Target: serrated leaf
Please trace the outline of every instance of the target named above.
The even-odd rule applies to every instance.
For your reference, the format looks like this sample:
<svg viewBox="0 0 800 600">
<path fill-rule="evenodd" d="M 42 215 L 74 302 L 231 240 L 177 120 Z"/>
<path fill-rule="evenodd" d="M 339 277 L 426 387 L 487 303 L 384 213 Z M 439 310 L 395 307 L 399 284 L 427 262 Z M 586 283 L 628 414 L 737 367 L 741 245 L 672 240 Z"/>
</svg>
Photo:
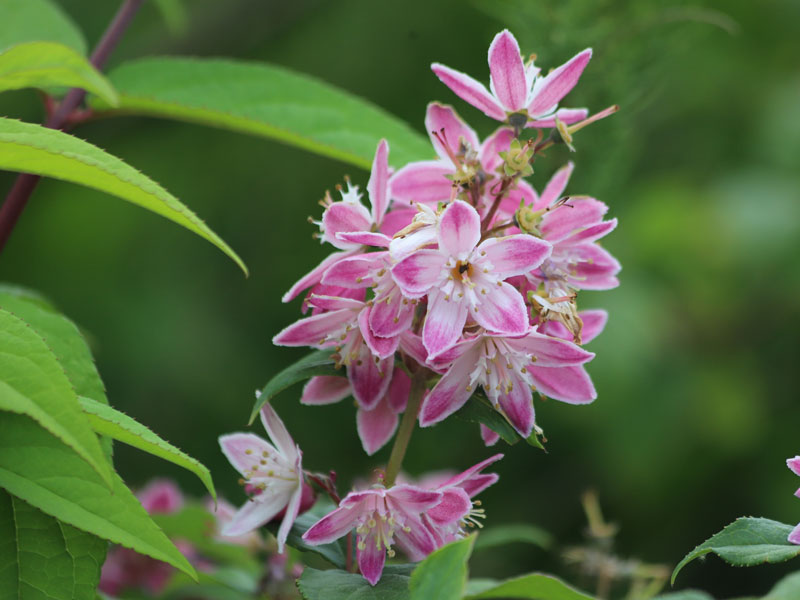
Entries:
<svg viewBox="0 0 800 600">
<path fill-rule="evenodd" d="M 58 521 L 0 489 L 0 599 L 11 599 L 46 598 L 54 600 L 94 600 L 101 569 L 107 551 L 107 543 L 103 540 Z"/>
<path fill-rule="evenodd" d="M 781 562 L 796 557 L 800 552 L 800 546 L 790 543 L 787 538 L 794 527 L 764 518 L 742 517 L 730 524 L 686 555 L 676 567 L 672 575 L 671 582 L 674 583 L 677 575 L 685 565 L 696 558 L 712 552 L 730 564 L 736 566 L 752 566 L 757 564 Z"/>
<path fill-rule="evenodd" d="M 246 274 L 247 270 L 240 258 L 190 210 L 171 194 L 152 180 L 121 160 L 85 141 L 65 133 L 40 126 L 0 117 L 0 169 L 41 175 L 79 184 L 108 193 L 165 217 L 197 234 L 215 245 L 236 262 Z"/>
<path fill-rule="evenodd" d="M 271 378 L 261 391 L 256 401 L 250 417 L 249 425 L 255 420 L 262 406 L 290 386 L 318 375 L 343 375 L 343 371 L 335 369 L 335 362 L 332 357 L 334 350 L 324 349 L 313 352 L 287 367 Z"/>
<path fill-rule="evenodd" d="M 312 77 L 272 65 L 215 59 L 173 58 L 143 58 L 123 64 L 108 75 L 120 97 L 119 111 L 187 121 L 270 138 L 369 169 L 379 140 L 386 137 L 391 145 L 390 162 L 396 166 L 430 157 L 433 151 L 428 140 L 395 117 L 367 101 Z M 104 108 L 98 101 L 94 107 Z"/>
<path fill-rule="evenodd" d="M 557 578 L 549 575 L 541 574 L 531 574 L 504 581 L 497 586 L 473 595 L 466 596 L 464 600 L 494 599 L 555 600 L 593 600 L 592 597 L 569 586 Z"/>
<path fill-rule="evenodd" d="M 93 469 L 100 475 L 108 487 L 112 485 L 112 468 L 80 407 L 76 394 L 55 355 L 38 332 L 23 320 L 0 307 L 0 410 L 25 415 L 33 419 L 53 435 L 71 448 Z"/>
<path fill-rule="evenodd" d="M 504 416 L 494 408 L 481 389 L 472 394 L 463 407 L 454 414 L 457 418 L 470 422 L 484 425 L 499 435 L 502 440 L 511 445 L 515 444 L 523 439 Z M 540 449 L 544 449 L 534 431 L 525 441 L 529 444 Z"/>
<path fill-rule="evenodd" d="M 474 546 L 474 550 L 481 550 L 511 543 L 524 543 L 534 545 L 546 549 L 550 547 L 553 540 L 551 535 L 547 532 L 537 527 L 523 523 L 517 523 L 515 524 L 503 525 L 484 528 L 478 533 L 478 537 Z"/>
<path fill-rule="evenodd" d="M 0 8 L 2 12 L 2 20 L 0 20 L 0 50 L 18 43 L 41 40 L 59 42 L 83 54 L 86 54 L 86 42 L 80 30 L 57 4 L 48 0 L 3 0 Z"/>
<path fill-rule="evenodd" d="M 320 500 L 312 509 L 297 517 L 287 537 L 286 544 L 298 550 L 317 554 L 340 569 L 346 569 L 346 538 L 340 538 L 327 544 L 313 545 L 307 543 L 302 539 L 302 535 L 319 520 L 335 508 L 332 504 Z M 273 534 L 277 534 L 278 525 L 274 524 L 269 527 Z"/>
<path fill-rule="evenodd" d="M 305 600 L 410 600 L 409 583 L 410 577 L 403 574 L 392 573 L 387 566 L 381 578 L 375 586 L 371 586 L 361 575 L 340 570 L 319 570 L 306 567 L 301 578 L 297 582 L 298 589 Z"/>
<path fill-rule="evenodd" d="M 55 86 L 78 87 L 96 95 L 112 106 L 116 106 L 118 101 L 116 93 L 108 81 L 83 55 L 64 45 L 56 42 L 37 41 L 18 44 L 10 47 L 0 53 L 0 92 L 26 88 L 37 88 L 42 89 Z"/>
<path fill-rule="evenodd" d="M 176 447 L 162 439 L 151 430 L 127 415 L 107 405 L 85 397 L 80 397 L 79 401 L 83 411 L 87 414 L 90 423 L 95 432 L 131 446 L 177 465 L 195 474 L 201 481 L 216 502 L 216 494 L 210 472 L 205 466 Z"/>
<path fill-rule="evenodd" d="M 97 474 L 76 453 L 29 418 L 7 412 L 0 421 L 0 486 L 43 512 L 77 528 L 170 564 L 196 578 L 193 567 L 156 525 L 133 494 L 115 472 L 112 476 L 112 489 L 106 488 Z"/>
<path fill-rule="evenodd" d="M 412 600 L 427 600 L 433 598 L 440 600 L 461 600 L 465 589 L 467 578 L 467 563 L 477 536 L 473 534 L 465 538 L 450 543 L 434 551 L 422 561 L 418 565 L 412 573 L 409 585 Z"/>
</svg>

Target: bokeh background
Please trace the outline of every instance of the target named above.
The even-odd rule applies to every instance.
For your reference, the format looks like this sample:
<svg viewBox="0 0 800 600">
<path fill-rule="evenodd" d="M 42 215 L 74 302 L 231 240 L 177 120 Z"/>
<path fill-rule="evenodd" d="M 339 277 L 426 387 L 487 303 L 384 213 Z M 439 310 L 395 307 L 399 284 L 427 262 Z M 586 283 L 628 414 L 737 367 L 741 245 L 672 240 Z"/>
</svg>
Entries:
<svg viewBox="0 0 800 600">
<path fill-rule="evenodd" d="M 579 494 L 595 488 L 607 517 L 621 527 L 615 546 L 620 555 L 672 566 L 689 550 L 741 514 L 763 516 L 790 523 L 800 520 L 800 503 L 792 494 L 799 483 L 783 462 L 800 452 L 797 343 L 800 290 L 800 4 L 794 0 L 608 0 L 340 1 L 189 0 L 146 3 L 110 64 L 150 54 L 221 56 L 272 62 L 318 77 L 380 105 L 421 130 L 425 104 L 434 98 L 451 104 L 484 135 L 494 124 L 443 87 L 428 69 L 435 60 L 488 80 L 486 49 L 496 31 L 508 26 L 542 66 L 556 66 L 588 45 L 595 56 L 566 104 L 598 110 L 618 102 L 620 113 L 578 134 L 576 155 L 558 147 L 537 163 L 536 187 L 569 158 L 578 164 L 568 192 L 592 194 L 608 203 L 621 225 L 604 243 L 625 265 L 617 291 L 581 294 L 583 306 L 606 307 L 612 316 L 605 332 L 589 348 L 598 354 L 590 367 L 600 398 L 586 408 L 540 402 L 536 413 L 549 441 L 547 454 L 522 445 L 504 448 L 500 483 L 483 495 L 491 524 L 522 522 L 541 525 L 565 545 L 582 543 L 585 525 Z M 75 133 L 112 152 L 159 181 L 205 219 L 250 265 L 249 280 L 212 245 L 158 217 L 97 192 L 50 180 L 39 186 L 0 261 L 0 279 L 32 287 L 48 296 L 87 332 L 112 402 L 209 466 L 222 493 L 237 504 L 242 498 L 234 472 L 218 450 L 217 435 L 245 428 L 255 390 L 304 351 L 273 348 L 270 338 L 298 316 L 299 304 L 281 305 L 280 294 L 327 253 L 312 237 L 307 215 L 319 216 L 318 198 L 347 174 L 364 186 L 366 172 L 269 141 L 191 125 L 141 118 L 123 118 L 86 124 Z M 298 405 L 299 385 L 275 402 L 304 451 L 308 469 L 336 469 L 344 486 L 387 460 L 388 448 L 369 459 L 360 449 L 350 402 L 315 409 Z M 487 456 L 474 426 L 448 422 L 415 434 L 406 464 L 411 475 L 426 469 L 464 468 Z M 688 567 L 677 582 L 724 596 L 763 593 L 793 564 L 734 570 L 715 559 Z M 552 570 L 590 590 L 593 584 L 562 563 L 558 552 L 513 545 L 474 555 L 473 574 L 500 577 L 531 570 Z M 154 475 L 175 477 L 189 494 L 201 495 L 200 483 L 178 469 L 120 445 L 115 460 L 127 482 L 138 486 Z M 93 45 L 117 7 L 115 1 L 61 0 Z M 0 96 L 0 113 L 40 123 L 43 111 L 33 91 Z M 0 191 L 9 189 L 13 176 L 0 172 Z"/>
</svg>

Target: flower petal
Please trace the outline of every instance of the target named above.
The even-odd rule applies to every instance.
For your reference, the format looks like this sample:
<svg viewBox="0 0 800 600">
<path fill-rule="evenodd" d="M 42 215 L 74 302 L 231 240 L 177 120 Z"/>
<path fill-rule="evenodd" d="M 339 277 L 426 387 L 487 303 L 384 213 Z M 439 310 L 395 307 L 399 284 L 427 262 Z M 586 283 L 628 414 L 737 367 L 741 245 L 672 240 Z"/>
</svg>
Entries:
<svg viewBox="0 0 800 600">
<path fill-rule="evenodd" d="M 553 243 L 557 242 L 566 238 L 576 231 L 600 223 L 608 210 L 607 205 L 593 198 L 572 198 L 565 203 L 548 212 L 543 216 L 540 229 L 545 239 Z"/>
<path fill-rule="evenodd" d="M 589 114 L 589 110 L 585 108 L 573 109 L 567 108 L 563 108 L 558 110 L 551 116 L 546 116 L 540 119 L 535 119 L 528 122 L 525 127 L 528 128 L 552 128 L 556 127 L 555 118 L 567 125 L 581 121 L 587 118 Z"/>
<path fill-rule="evenodd" d="M 243 475 L 257 468 L 263 453 L 272 454 L 277 452 L 276 448 L 255 434 L 247 433 L 233 433 L 220 436 L 219 441 L 222 452 L 237 471 Z"/>
<path fill-rule="evenodd" d="M 305 385 L 303 389 L 300 402 L 306 405 L 323 405 L 335 403 L 345 398 L 351 394 L 351 387 L 347 378 L 336 376 L 314 376 Z"/>
<path fill-rule="evenodd" d="M 608 319 L 608 314 L 605 310 L 599 309 L 580 311 L 579 316 L 583 322 L 582 335 L 582 340 L 584 344 L 589 343 L 603 331 Z M 570 337 L 566 339 L 571 339 L 571 335 Z"/>
<path fill-rule="evenodd" d="M 410 205 L 418 202 L 424 204 L 434 206 L 441 201 L 448 201 L 451 195 L 453 182 L 446 177 L 454 173 L 454 168 L 448 163 L 439 160 L 431 161 L 412 162 L 400 169 L 391 179 L 392 195 L 395 200 Z"/>
<path fill-rule="evenodd" d="M 441 492 L 407 484 L 398 484 L 386 491 L 386 496 L 396 509 L 406 513 L 419 513 L 427 510 L 433 507 L 439 503 L 442 497 Z"/>
<path fill-rule="evenodd" d="M 339 239 L 336 235 L 341 232 L 369 231 L 371 227 L 371 216 L 365 207 L 359 203 L 341 202 L 333 202 L 324 212 L 322 218 L 323 239 L 338 248 L 345 250 L 353 248 L 353 244 Z"/>
<path fill-rule="evenodd" d="M 484 170 L 488 175 L 492 175 L 502 163 L 503 159 L 499 156 L 499 152 L 508 150 L 511 142 L 515 137 L 513 129 L 506 127 L 501 127 L 484 140 L 479 152 L 479 160 Z"/>
<path fill-rule="evenodd" d="M 425 126 L 435 150 L 442 160 L 452 163 L 451 156 L 459 154 L 462 140 L 474 150 L 478 150 L 479 144 L 478 137 L 474 130 L 465 123 L 457 114 L 452 107 L 441 104 L 437 102 L 432 102 L 427 106 L 425 121 Z M 442 144 L 442 139 L 446 141 L 447 147 Z"/>
<path fill-rule="evenodd" d="M 439 381 L 423 401 L 419 415 L 420 426 L 425 427 L 435 424 L 461 408 L 475 390 L 470 385 L 470 374 L 474 367 L 481 347 L 477 344 L 469 351 L 464 353 L 451 367 Z"/>
<path fill-rule="evenodd" d="M 370 312 L 369 323 L 371 329 L 374 334 L 381 337 L 395 337 L 404 331 L 410 328 L 413 320 L 415 306 L 408 298 L 404 297 L 398 286 L 392 286 L 392 288 L 374 298 L 373 305 Z"/>
<path fill-rule="evenodd" d="M 459 260 L 465 260 L 475 247 L 480 239 L 481 232 L 480 227 L 480 217 L 477 211 L 467 203 L 460 200 L 455 200 L 446 207 L 437 226 L 440 247 L 449 255 Z"/>
<path fill-rule="evenodd" d="M 271 441 L 275 444 L 279 451 L 292 462 L 297 461 L 297 455 L 296 446 L 292 438 L 283 422 L 269 403 L 269 401 L 262 406 L 260 413 L 262 423 L 269 436 Z"/>
<path fill-rule="evenodd" d="M 354 244 L 375 247 L 379 247 L 383 248 L 388 247 L 392 239 L 388 236 L 378 232 L 364 231 L 359 231 L 355 232 L 340 232 L 336 234 L 336 238 L 349 244 Z"/>
<path fill-rule="evenodd" d="M 408 397 L 410 393 L 411 383 L 410 379 L 403 369 L 399 367 L 395 367 L 389 389 L 387 393 L 387 401 L 393 412 L 397 414 L 403 412 L 406 408 Z"/>
<path fill-rule="evenodd" d="M 391 439 L 398 425 L 398 417 L 391 407 L 385 397 L 370 410 L 359 408 L 356 417 L 358 434 L 365 452 L 371 456 Z"/>
<path fill-rule="evenodd" d="M 331 542 L 345 535 L 357 525 L 358 521 L 362 514 L 360 503 L 356 503 L 348 507 L 341 507 L 334 510 L 318 521 L 313 525 L 303 534 L 302 539 L 313 545 L 326 544 Z"/>
<path fill-rule="evenodd" d="M 496 35 L 489 48 L 488 58 L 489 62 L 491 82 L 491 90 L 509 112 L 516 112 L 524 107 L 529 90 L 519 46 L 514 36 L 506 29 Z"/>
<path fill-rule="evenodd" d="M 800 456 L 796 456 L 786 460 L 787 467 L 796 475 L 800 476 Z"/>
<path fill-rule="evenodd" d="M 379 337 L 374 334 L 370 325 L 370 315 L 374 306 L 366 308 L 359 313 L 358 320 L 359 328 L 363 338 L 372 353 L 380 359 L 386 359 L 392 357 L 399 346 L 400 340 L 398 336 L 392 337 Z"/>
<path fill-rule="evenodd" d="M 618 223 L 616 218 L 607 221 L 603 221 L 576 232 L 560 241 L 559 244 L 563 247 L 570 245 L 584 244 L 593 242 L 603 237 L 615 229 Z"/>
<path fill-rule="evenodd" d="M 528 104 L 528 112 L 534 117 L 547 114 L 553 110 L 558 103 L 577 83 L 582 73 L 592 56 L 592 50 L 589 48 L 581 52 L 564 64 L 555 69 L 542 79 L 537 81 L 534 87 L 534 93 L 532 101 Z"/>
<path fill-rule="evenodd" d="M 283 554 L 284 550 L 284 546 L 289 533 L 298 515 L 304 491 L 302 479 L 298 484 L 297 488 L 292 495 L 290 499 L 276 537 L 278 548 L 278 553 Z M 301 458 L 299 452 L 295 466 L 296 472 L 302 473 L 302 467 L 300 463 Z"/>
<path fill-rule="evenodd" d="M 407 355 L 420 364 L 426 364 L 428 356 L 427 351 L 424 346 L 421 336 L 416 334 L 411 331 L 406 331 L 401 334 L 401 340 L 400 347 Z"/>
<path fill-rule="evenodd" d="M 389 167 L 388 162 L 389 146 L 387 140 L 383 139 L 379 143 L 372 165 L 370 177 L 367 186 L 367 190 L 371 205 L 371 212 L 372 222 L 377 225 L 381 224 L 389 204 Z"/>
<path fill-rule="evenodd" d="M 498 453 L 474 465 L 468 469 L 456 475 L 440 484 L 440 487 L 445 487 L 456 486 L 465 487 L 478 473 L 491 464 L 505 457 L 502 453 Z M 473 496 L 478 492 L 474 492 L 469 495 Z"/>
<path fill-rule="evenodd" d="M 574 163 L 570 161 L 556 172 L 549 180 L 540 196 L 539 200 L 535 208 L 538 209 L 549 207 L 561 197 L 568 183 L 574 168 Z"/>
<path fill-rule="evenodd" d="M 379 581 L 384 567 L 386 555 L 386 550 L 384 546 L 376 537 L 373 530 L 371 530 L 364 539 L 363 550 L 361 546 L 357 550 L 357 557 L 359 569 L 366 580 L 373 586 Z"/>
<path fill-rule="evenodd" d="M 497 286 L 487 286 L 486 293 L 480 296 L 481 302 L 479 306 L 475 307 L 470 306 L 470 314 L 477 323 L 489 331 L 509 335 L 519 335 L 525 333 L 529 327 L 528 314 L 521 294 L 512 286 L 504 281 Z"/>
<path fill-rule="evenodd" d="M 417 212 L 416 208 L 404 207 L 395 207 L 384 216 L 382 224 L 380 228 L 380 232 L 387 236 L 392 237 L 399 231 L 411 224 L 412 221 Z"/>
<path fill-rule="evenodd" d="M 499 434 L 482 424 L 481 423 L 480 428 L 481 436 L 484 443 L 488 447 L 494 446 L 498 442 L 500 438 Z"/>
<path fill-rule="evenodd" d="M 515 377 L 511 389 L 498 394 L 498 402 L 500 407 L 506 415 L 514 428 L 523 438 L 527 438 L 531 435 L 535 421 L 531 388 L 519 377 Z"/>
<path fill-rule="evenodd" d="M 151 514 L 177 512 L 182 507 L 184 502 L 182 493 L 175 483 L 167 479 L 155 479 L 137 493 L 137 497 L 145 510 Z"/>
<path fill-rule="evenodd" d="M 308 299 L 308 303 L 315 308 L 327 311 L 349 310 L 355 313 L 363 308 L 366 304 L 363 300 L 350 297 L 314 294 Z"/>
<path fill-rule="evenodd" d="M 581 289 L 596 290 L 605 290 L 619 286 L 619 281 L 616 276 L 621 269 L 620 263 L 607 251 L 594 243 L 575 246 L 573 251 L 577 257 L 578 261 L 570 278 L 570 283 Z"/>
<path fill-rule="evenodd" d="M 435 506 L 425 511 L 425 514 L 435 523 L 439 525 L 445 525 L 455 523 L 466 517 L 472 508 L 472 503 L 469 496 L 466 491 L 459 487 L 452 487 L 442 490 L 441 501 Z"/>
<path fill-rule="evenodd" d="M 583 364 L 591 360 L 596 355 L 583 349 L 570 341 L 558 337 L 554 337 L 532 330 L 523 337 L 505 340 L 510 347 L 533 356 L 535 360 L 535 364 L 540 367 L 554 367 Z"/>
<path fill-rule="evenodd" d="M 230 521 L 224 525 L 221 532 L 222 536 L 238 536 L 252 531 L 270 521 L 282 510 L 286 507 L 290 497 L 283 493 L 261 494 L 256 499 L 247 501 L 236 513 Z"/>
<path fill-rule="evenodd" d="M 520 234 L 497 238 L 489 238 L 478 246 L 477 251 L 480 257 L 475 263 L 480 264 L 488 260 L 492 266 L 492 273 L 501 279 L 524 274 L 539 266 L 552 253 L 552 247 L 548 242 L 527 234 Z"/>
<path fill-rule="evenodd" d="M 465 74 L 438 63 L 434 63 L 430 66 L 438 78 L 462 99 L 482 111 L 491 118 L 502 121 L 506 121 L 506 114 L 503 107 L 489 92 L 482 84 Z"/>
<path fill-rule="evenodd" d="M 584 404 L 589 403 L 596 399 L 597 393 L 588 374 L 583 366 L 549 367 L 538 367 L 531 365 L 527 368 L 535 383 L 537 390 L 548 397 L 572 404 Z"/>
<path fill-rule="evenodd" d="M 391 381 L 392 365 L 392 358 L 381 360 L 374 358 L 365 344 L 357 359 L 352 361 L 347 367 L 348 378 L 353 388 L 353 396 L 361 407 L 367 409 L 373 408 L 385 394 Z"/>
<path fill-rule="evenodd" d="M 788 540 L 789 542 L 795 544 L 800 544 L 800 524 L 796 525 L 790 534 L 789 533 Z"/>
<path fill-rule="evenodd" d="M 278 333 L 273 339 L 273 344 L 281 346 L 317 346 L 332 331 L 346 323 L 353 320 L 353 311 L 349 309 L 343 309 L 314 315 L 299 320 Z"/>
<path fill-rule="evenodd" d="M 395 533 L 395 538 L 397 542 L 403 549 L 412 561 L 417 561 L 421 560 L 436 549 L 436 544 L 434 539 L 430 532 L 422 523 L 418 518 L 409 518 L 406 522 L 407 530 L 400 528 Z"/>
<path fill-rule="evenodd" d="M 322 279 L 322 284 L 347 287 L 367 287 L 375 284 L 369 272 L 382 264 L 387 254 L 383 252 L 372 253 L 348 257 L 337 262 L 326 271 Z"/>
<path fill-rule="evenodd" d="M 412 298 L 418 298 L 425 294 L 438 280 L 447 259 L 437 250 L 422 249 L 415 252 L 405 258 L 392 267 L 392 275 L 404 294 Z"/>
<path fill-rule="evenodd" d="M 428 353 L 429 359 L 433 359 L 436 355 L 454 346 L 461 337 L 468 313 L 467 303 L 448 299 L 448 296 L 438 290 L 434 289 L 428 294 L 428 309 L 422 332 L 423 343 Z"/>
<path fill-rule="evenodd" d="M 346 257 L 353 255 L 353 250 L 345 252 L 335 252 L 327 257 L 318 265 L 314 269 L 304 276 L 287 291 L 282 298 L 282 302 L 286 303 L 298 296 L 302 291 L 320 282 L 326 270 L 332 265 Z"/>
</svg>

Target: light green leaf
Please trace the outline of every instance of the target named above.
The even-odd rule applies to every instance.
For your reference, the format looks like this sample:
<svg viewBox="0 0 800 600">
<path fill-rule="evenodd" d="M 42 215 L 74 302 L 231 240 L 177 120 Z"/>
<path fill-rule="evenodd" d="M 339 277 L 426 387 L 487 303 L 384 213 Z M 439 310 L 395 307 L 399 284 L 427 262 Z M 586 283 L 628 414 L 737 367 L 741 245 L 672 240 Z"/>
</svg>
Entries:
<svg viewBox="0 0 800 600">
<path fill-rule="evenodd" d="M 152 520 L 136 498 L 117 475 L 113 474 L 111 490 L 104 486 L 98 475 L 73 451 L 27 417 L 7 412 L 0 421 L 0 486 L 43 512 L 77 528 L 170 564 L 196 578 L 195 570 Z"/>
<path fill-rule="evenodd" d="M 107 405 L 85 397 L 80 397 L 79 401 L 83 411 L 87 414 L 92 428 L 99 434 L 104 435 L 180 466 L 195 474 L 201 481 L 216 502 L 216 494 L 209 470 L 198 461 L 162 439 L 148 428 L 127 415 Z"/>
<path fill-rule="evenodd" d="M 0 308 L 0 410 L 29 416 L 70 447 L 98 473 L 110 488 L 112 480 L 112 468 L 105 456 L 98 440 L 82 411 L 74 391 L 55 355 L 38 333 L 19 317 Z M 4 414 L 3 419 L 9 418 Z"/>
<path fill-rule="evenodd" d="M 795 572 L 785 577 L 775 585 L 769 593 L 761 600 L 797 600 L 800 596 L 800 572 Z"/>
<path fill-rule="evenodd" d="M 36 125 L 0 117 L 0 169 L 42 175 L 79 184 L 111 194 L 163 216 L 183 226 L 209 241 L 230 257 L 247 273 L 247 269 L 239 257 L 189 209 L 162 187 L 126 163 L 91 144 L 68 134 Z"/>
<path fill-rule="evenodd" d="M 465 538 L 450 543 L 436 550 L 428 556 L 416 567 L 411 576 L 410 582 L 411 600 L 426 600 L 434 598 L 438 600 L 461 600 L 464 593 L 467 579 L 467 562 L 471 554 L 476 535 L 473 534 Z"/>
<path fill-rule="evenodd" d="M 310 151 L 354 164 L 369 170 L 379 139 L 386 138 L 390 145 L 390 162 L 397 166 L 431 157 L 433 153 L 428 140 L 395 117 L 365 100 L 345 92 L 315 78 L 272 65 L 213 59 L 173 58 L 145 58 L 121 65 L 108 75 L 120 96 L 119 112 L 141 114 L 187 121 L 275 139 Z M 94 107 L 104 108 L 98 101 Z"/>
<path fill-rule="evenodd" d="M 494 587 L 476 594 L 468 596 L 464 600 L 494 599 L 555 600 L 593 600 L 592 597 L 569 586 L 560 580 L 552 576 L 543 574 L 531 574 L 505 581 Z"/>
<path fill-rule="evenodd" d="M 478 390 L 470 397 L 461 409 L 454 414 L 457 418 L 474 423 L 484 425 L 496 433 L 508 444 L 512 445 L 523 439 L 504 416 L 494 408 L 482 390 Z M 525 441 L 529 444 L 540 449 L 544 449 L 535 432 Z"/>
<path fill-rule="evenodd" d="M 343 376 L 343 372 L 335 368 L 335 362 L 332 357 L 334 350 L 324 349 L 315 351 L 282 370 L 268 381 L 256 401 L 250 417 L 249 424 L 254 422 L 262 406 L 287 388 L 297 383 L 318 375 Z"/>
<path fill-rule="evenodd" d="M 19 598 L 24 600 L 41 597 L 56 600 L 94 600 L 101 569 L 107 551 L 107 543 L 103 540 L 58 521 L 0 489 L 0 598 Z"/>
<path fill-rule="evenodd" d="M 479 550 L 494 547 L 511 543 L 524 543 L 534 545 L 545 549 L 550 547 L 552 543 L 552 536 L 545 531 L 537 527 L 523 523 L 516 523 L 514 524 L 495 526 L 482 529 L 479 533 L 473 550 Z"/>
<path fill-rule="evenodd" d="M 371 586 L 361 575 L 340 570 L 319 570 L 306 567 L 301 578 L 297 581 L 297 586 L 304 600 L 410 600 L 409 583 L 410 578 L 406 574 L 393 573 L 387 565 L 380 580 L 375 586 Z"/>
<path fill-rule="evenodd" d="M 86 42 L 79 29 L 56 3 L 49 0 L 2 0 L 0 7 L 2 14 L 0 21 L 0 51 L 17 43 L 41 40 L 59 42 L 83 54 L 86 54 Z"/>
<path fill-rule="evenodd" d="M 55 86 L 78 87 L 97 95 L 110 105 L 116 106 L 118 101 L 116 93 L 104 76 L 81 54 L 61 43 L 40 41 L 22 43 L 11 47 L 0 53 L 0 92 L 31 87 L 42 89 Z"/>
<path fill-rule="evenodd" d="M 757 564 L 782 562 L 800 555 L 800 546 L 790 543 L 787 538 L 794 527 L 764 518 L 743 517 L 738 519 L 697 547 L 682 559 L 673 572 L 671 580 L 673 584 L 677 575 L 685 565 L 696 558 L 712 552 L 730 564 L 736 566 L 752 566 Z"/>
</svg>

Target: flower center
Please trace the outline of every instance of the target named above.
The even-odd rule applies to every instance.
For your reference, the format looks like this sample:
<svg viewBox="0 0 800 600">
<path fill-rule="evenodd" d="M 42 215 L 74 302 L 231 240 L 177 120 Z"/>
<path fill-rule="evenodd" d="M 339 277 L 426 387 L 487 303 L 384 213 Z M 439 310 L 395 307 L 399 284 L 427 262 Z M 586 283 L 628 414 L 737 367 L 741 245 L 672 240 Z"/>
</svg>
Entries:
<svg viewBox="0 0 800 600">
<path fill-rule="evenodd" d="M 465 282 L 470 280 L 472 276 L 473 272 L 473 267 L 471 263 L 459 261 L 455 264 L 457 265 L 451 269 L 451 274 L 454 280 Z"/>
</svg>

